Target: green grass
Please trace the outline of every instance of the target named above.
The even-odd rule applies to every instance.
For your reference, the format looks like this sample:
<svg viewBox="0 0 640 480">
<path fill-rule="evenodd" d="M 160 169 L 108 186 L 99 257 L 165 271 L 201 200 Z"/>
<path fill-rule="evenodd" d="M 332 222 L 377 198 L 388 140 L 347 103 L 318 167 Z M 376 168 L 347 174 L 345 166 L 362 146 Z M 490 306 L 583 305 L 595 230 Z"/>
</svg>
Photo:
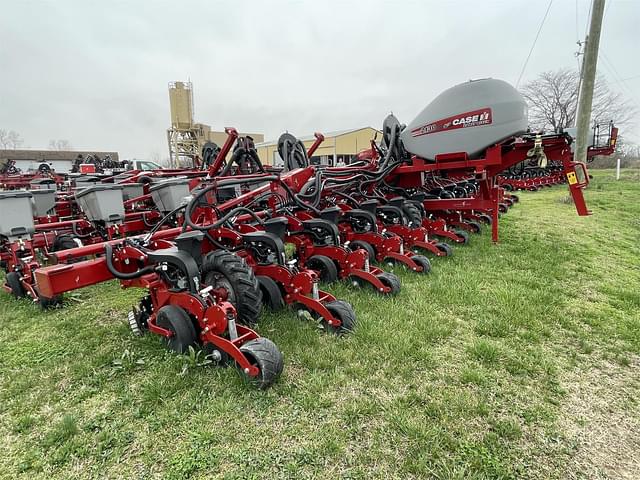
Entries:
<svg viewBox="0 0 640 480">
<path fill-rule="evenodd" d="M 68 294 L 66 308 L 48 312 L 0 292 L 0 478 L 425 478 L 558 478 L 592 476 L 593 468 L 610 468 L 585 462 L 579 429 L 598 424 L 598 409 L 586 407 L 584 418 L 577 413 L 580 398 L 607 400 L 607 413 L 640 425 L 637 372 L 640 341 L 640 175 L 632 172 L 616 183 L 610 171 L 598 172 L 586 197 L 594 216 L 580 219 L 566 199 L 567 189 L 561 186 L 520 195 L 522 201 L 501 219 L 501 243 L 491 244 L 489 232 L 474 236 L 468 247 L 455 247 L 454 257 L 434 259 L 432 275 L 422 276 L 401 272 L 402 291 L 396 298 L 384 298 L 366 290 L 358 291 L 341 284 L 329 290 L 354 304 L 358 317 L 358 331 L 343 339 L 324 334 L 289 312 L 265 315 L 258 331 L 276 342 L 285 355 L 285 373 L 269 391 L 255 391 L 231 368 L 198 367 L 195 361 L 166 352 L 157 336 L 131 337 L 125 315 L 141 292 L 121 289 L 113 282 Z M 602 392 L 595 387 L 610 378 L 624 379 Z M 613 449 L 625 439 L 613 436 L 609 446 Z"/>
</svg>

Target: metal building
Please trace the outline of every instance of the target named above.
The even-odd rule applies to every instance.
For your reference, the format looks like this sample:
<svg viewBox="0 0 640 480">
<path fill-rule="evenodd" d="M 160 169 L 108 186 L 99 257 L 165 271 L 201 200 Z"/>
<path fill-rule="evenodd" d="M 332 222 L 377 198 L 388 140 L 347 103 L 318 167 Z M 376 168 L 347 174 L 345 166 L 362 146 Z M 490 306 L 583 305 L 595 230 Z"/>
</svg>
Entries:
<svg viewBox="0 0 640 480">
<path fill-rule="evenodd" d="M 363 127 L 359 128 L 324 133 L 325 139 L 311 159 L 312 164 L 330 165 L 343 164 L 348 165 L 360 151 L 370 148 L 370 142 L 377 135 L 379 140 L 381 137 L 381 132 L 371 127 Z M 265 164 L 280 166 L 283 163 L 277 151 L 277 140 L 255 144 L 261 161 Z M 316 138 L 313 135 L 298 138 L 305 144 L 308 149 L 314 142 Z"/>
</svg>

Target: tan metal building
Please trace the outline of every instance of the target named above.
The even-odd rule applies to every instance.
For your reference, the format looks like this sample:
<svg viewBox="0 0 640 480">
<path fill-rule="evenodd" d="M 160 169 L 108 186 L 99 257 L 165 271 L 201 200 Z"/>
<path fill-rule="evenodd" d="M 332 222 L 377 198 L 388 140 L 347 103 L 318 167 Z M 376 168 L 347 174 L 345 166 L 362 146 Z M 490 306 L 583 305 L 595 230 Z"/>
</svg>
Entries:
<svg viewBox="0 0 640 480">
<path fill-rule="evenodd" d="M 371 127 L 364 127 L 353 129 L 330 132 L 324 134 L 325 139 L 311 158 L 312 164 L 333 165 L 342 162 L 348 165 L 356 155 L 361 151 L 370 148 L 370 142 L 377 135 L 381 139 L 381 132 Z M 265 164 L 280 166 L 283 163 L 277 151 L 277 140 L 255 144 L 261 161 Z M 307 149 L 314 143 L 315 137 L 312 135 L 299 138 Z"/>
<path fill-rule="evenodd" d="M 223 131 L 218 131 L 212 130 L 210 126 L 205 124 L 196 123 L 194 126 L 197 130 L 197 137 L 200 143 L 200 149 L 202 145 L 208 141 L 214 142 L 221 147 L 226 142 L 228 135 Z M 239 136 L 249 136 L 253 138 L 255 143 L 259 143 L 264 142 L 264 134 L 258 133 L 247 133 L 239 132 Z"/>
</svg>

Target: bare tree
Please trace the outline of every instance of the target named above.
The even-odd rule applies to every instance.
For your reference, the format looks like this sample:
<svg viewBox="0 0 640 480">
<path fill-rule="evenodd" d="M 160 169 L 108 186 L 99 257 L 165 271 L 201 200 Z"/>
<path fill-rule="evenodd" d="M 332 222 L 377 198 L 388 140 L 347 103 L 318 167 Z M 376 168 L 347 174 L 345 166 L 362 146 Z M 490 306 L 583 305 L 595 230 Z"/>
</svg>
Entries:
<svg viewBox="0 0 640 480">
<path fill-rule="evenodd" d="M 529 120 L 531 128 L 559 132 L 575 125 L 579 88 L 579 73 L 569 68 L 541 73 L 538 78 L 524 85 L 521 91 L 529 106 Z M 604 77 L 600 75 L 596 81 L 592 110 L 592 122 L 606 122 L 613 120 L 616 125 L 622 126 L 631 124 L 637 111 L 621 94 L 610 89 Z"/>
<path fill-rule="evenodd" d="M 15 131 L 11 130 L 0 129 L 0 147 L 4 149 L 16 149 L 23 144 L 23 140 L 19 134 Z"/>
<path fill-rule="evenodd" d="M 49 148 L 50 150 L 54 150 L 65 151 L 72 150 L 73 148 L 69 141 L 65 139 L 60 139 L 58 140 L 50 140 L 49 143 Z"/>
</svg>

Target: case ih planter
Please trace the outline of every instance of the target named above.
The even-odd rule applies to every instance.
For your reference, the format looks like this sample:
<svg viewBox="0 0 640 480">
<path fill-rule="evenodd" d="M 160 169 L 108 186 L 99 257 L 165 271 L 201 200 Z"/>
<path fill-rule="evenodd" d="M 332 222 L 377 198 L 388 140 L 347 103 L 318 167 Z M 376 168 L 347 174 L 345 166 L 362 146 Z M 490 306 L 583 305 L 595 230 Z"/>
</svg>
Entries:
<svg viewBox="0 0 640 480">
<path fill-rule="evenodd" d="M 484 225 L 491 226 L 493 240 L 497 242 L 499 219 L 519 198 L 505 191 L 508 176 L 523 164 L 536 173 L 539 185 L 567 181 L 579 215 L 589 215 L 582 193 L 589 181 L 585 165 L 573 161 L 569 134 L 541 135 L 527 133 L 526 108 L 520 93 L 504 82 L 489 79 L 459 85 L 441 94 L 405 128 L 392 114 L 383 123 L 383 139 L 346 168 L 313 166 L 308 159 L 324 140 L 320 133 L 308 151 L 292 134 L 281 135 L 277 146 L 285 168 L 263 167 L 250 137 L 239 137 L 236 129 L 227 129 L 228 139 L 222 147 L 206 144 L 198 169 L 134 172 L 107 178 L 76 178 L 82 187 L 74 191 L 10 192 L 0 194 L 0 239 L 0 254 L 7 273 L 5 289 L 17 297 L 29 297 L 46 307 L 58 304 L 62 293 L 115 279 L 124 287 L 146 288 L 148 292 L 127 318 L 134 333 L 150 332 L 162 336 L 171 350 L 183 352 L 191 346 L 204 348 L 217 362 L 234 362 L 262 388 L 270 386 L 283 370 L 283 358 L 275 345 L 252 330 L 264 305 L 276 310 L 289 305 L 315 319 L 325 330 L 339 334 L 351 332 L 357 324 L 351 305 L 320 289 L 320 284 L 343 280 L 359 285 L 366 284 L 383 294 L 397 294 L 401 287 L 397 276 L 382 269 L 397 263 L 418 274 L 429 273 L 432 263 L 420 251 L 443 257 L 453 252 L 449 243 L 466 244 L 471 233 L 479 233 Z M 612 152 L 617 131 L 613 128 L 606 148 L 590 149 L 591 154 Z"/>
</svg>

